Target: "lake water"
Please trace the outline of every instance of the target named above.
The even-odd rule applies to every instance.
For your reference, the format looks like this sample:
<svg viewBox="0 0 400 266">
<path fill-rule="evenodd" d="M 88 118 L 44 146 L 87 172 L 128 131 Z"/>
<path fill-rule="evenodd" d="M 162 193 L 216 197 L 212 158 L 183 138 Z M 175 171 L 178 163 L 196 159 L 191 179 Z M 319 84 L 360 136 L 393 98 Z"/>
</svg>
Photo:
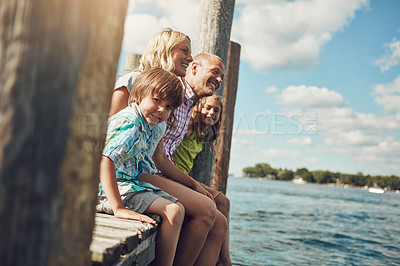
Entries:
<svg viewBox="0 0 400 266">
<path fill-rule="evenodd" d="M 290 182 L 232 177 L 228 178 L 227 195 L 231 202 L 230 239 L 231 254 L 234 265 L 400 265 L 400 194 L 389 192 L 382 194 L 376 194 L 360 189 L 311 184 L 294 184 Z"/>
</svg>

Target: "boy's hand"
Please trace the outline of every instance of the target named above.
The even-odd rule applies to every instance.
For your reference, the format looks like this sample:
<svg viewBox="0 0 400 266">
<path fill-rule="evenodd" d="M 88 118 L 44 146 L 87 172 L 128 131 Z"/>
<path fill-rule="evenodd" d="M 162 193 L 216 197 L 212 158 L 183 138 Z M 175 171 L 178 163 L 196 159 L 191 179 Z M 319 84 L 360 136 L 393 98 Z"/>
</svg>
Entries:
<svg viewBox="0 0 400 266">
<path fill-rule="evenodd" d="M 114 216 L 118 218 L 126 219 L 135 220 L 152 224 L 156 225 L 155 224 L 157 223 L 153 219 L 148 216 L 140 214 L 136 212 L 125 208 L 122 208 L 115 211 L 114 212 Z"/>
</svg>

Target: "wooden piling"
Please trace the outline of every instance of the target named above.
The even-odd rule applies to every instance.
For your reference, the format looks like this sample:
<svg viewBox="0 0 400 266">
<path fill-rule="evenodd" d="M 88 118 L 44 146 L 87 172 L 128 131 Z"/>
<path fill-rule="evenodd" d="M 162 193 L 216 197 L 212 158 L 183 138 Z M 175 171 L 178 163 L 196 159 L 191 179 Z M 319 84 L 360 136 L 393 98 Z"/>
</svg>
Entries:
<svg viewBox="0 0 400 266">
<path fill-rule="evenodd" d="M 236 0 L 202 0 L 197 24 L 196 37 L 196 42 L 194 46 L 194 54 L 205 52 L 218 55 L 223 61 L 226 67 L 231 31 L 235 1 Z M 205 149 L 199 153 L 194 161 L 194 165 L 190 174 L 192 176 L 197 180 L 209 186 L 211 182 L 215 153 L 209 149 L 209 146 L 206 142 Z M 217 92 L 219 95 L 223 95 L 223 90 L 224 84 Z"/>
<path fill-rule="evenodd" d="M 240 52 L 241 48 L 239 44 L 231 41 L 230 43 L 228 55 L 227 68 L 224 92 L 224 98 L 225 100 L 221 117 L 221 125 L 219 135 L 217 141 L 215 160 L 212 182 L 212 187 L 217 190 L 222 191 L 225 195 L 228 176 L 230 156 L 230 152 L 232 135 L 233 123 L 237 89 L 240 59 Z"/>
<path fill-rule="evenodd" d="M 141 54 L 127 54 L 126 61 L 126 68 L 125 73 L 128 73 L 132 71 L 140 65 L 140 62 Z"/>
<path fill-rule="evenodd" d="M 52 1 L 44 0 L 29 1 L 7 0 L 0 3 L 0 110 L 0 265 L 90 265 L 89 247 L 92 237 L 94 222 L 100 155 L 106 132 L 101 129 L 101 118 L 108 110 L 122 42 L 124 23 L 128 1 L 88 0 L 56 0 Z"/>
</svg>

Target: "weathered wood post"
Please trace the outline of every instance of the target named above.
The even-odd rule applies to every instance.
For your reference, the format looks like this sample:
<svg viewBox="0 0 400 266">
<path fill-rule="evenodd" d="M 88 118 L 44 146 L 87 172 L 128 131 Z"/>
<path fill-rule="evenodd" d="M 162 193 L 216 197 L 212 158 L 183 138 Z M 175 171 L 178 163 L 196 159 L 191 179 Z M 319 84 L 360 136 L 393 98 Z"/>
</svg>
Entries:
<svg viewBox="0 0 400 266">
<path fill-rule="evenodd" d="M 89 249 L 94 221 L 94 209 L 97 191 L 99 162 L 105 131 L 101 129 L 101 118 L 107 116 L 123 35 L 123 28 L 128 1 L 88 0 L 41 0 L 31 1 L 8 0 L 0 2 L 0 225 L 0 265 L 90 265 Z"/>
<path fill-rule="evenodd" d="M 196 41 L 194 51 L 194 55 L 203 52 L 211 53 L 220 56 L 226 65 L 233 17 L 235 0 L 202 0 L 201 5 L 198 22 L 197 21 Z M 214 152 L 210 151 L 207 144 L 206 148 L 200 153 L 197 156 L 190 174 L 197 180 L 209 186 L 211 182 L 214 158 Z M 223 95 L 223 86 L 222 85 L 217 94 Z"/>
<path fill-rule="evenodd" d="M 126 68 L 125 72 L 128 73 L 132 71 L 137 67 L 139 66 L 140 62 L 141 54 L 127 54 L 126 61 Z"/>
<path fill-rule="evenodd" d="M 224 87 L 224 93 L 223 95 L 225 100 L 221 117 L 221 124 L 216 150 L 214 169 L 212 181 L 212 187 L 217 190 L 222 191 L 225 195 L 226 190 L 229 167 L 231 142 L 233 126 L 234 111 L 238 81 L 240 58 L 240 50 L 241 48 L 239 44 L 231 41 L 229 48 L 227 66 L 226 77 Z"/>
</svg>

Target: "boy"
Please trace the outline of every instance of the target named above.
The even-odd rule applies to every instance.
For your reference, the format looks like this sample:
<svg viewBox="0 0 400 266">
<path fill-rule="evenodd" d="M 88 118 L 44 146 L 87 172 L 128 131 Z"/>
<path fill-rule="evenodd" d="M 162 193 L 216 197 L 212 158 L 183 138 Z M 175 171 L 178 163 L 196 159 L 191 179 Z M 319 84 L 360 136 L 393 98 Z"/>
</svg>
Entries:
<svg viewBox="0 0 400 266">
<path fill-rule="evenodd" d="M 99 203 L 96 208 L 98 212 L 104 212 L 115 215 L 116 217 L 147 222 L 154 224 L 154 220 L 140 213 L 155 213 L 161 216 L 163 220 L 156 240 L 156 265 L 172 265 L 180 232 L 184 217 L 184 208 L 182 204 L 178 203 L 176 198 L 150 184 L 137 181 L 143 170 L 141 162 L 148 150 L 152 149 L 150 140 L 152 136 L 153 126 L 166 121 L 172 125 L 173 112 L 183 101 L 184 93 L 181 81 L 173 74 L 160 68 L 152 68 L 142 72 L 136 79 L 129 100 L 129 106 L 109 118 L 108 124 L 107 137 L 100 166 Z"/>
</svg>

